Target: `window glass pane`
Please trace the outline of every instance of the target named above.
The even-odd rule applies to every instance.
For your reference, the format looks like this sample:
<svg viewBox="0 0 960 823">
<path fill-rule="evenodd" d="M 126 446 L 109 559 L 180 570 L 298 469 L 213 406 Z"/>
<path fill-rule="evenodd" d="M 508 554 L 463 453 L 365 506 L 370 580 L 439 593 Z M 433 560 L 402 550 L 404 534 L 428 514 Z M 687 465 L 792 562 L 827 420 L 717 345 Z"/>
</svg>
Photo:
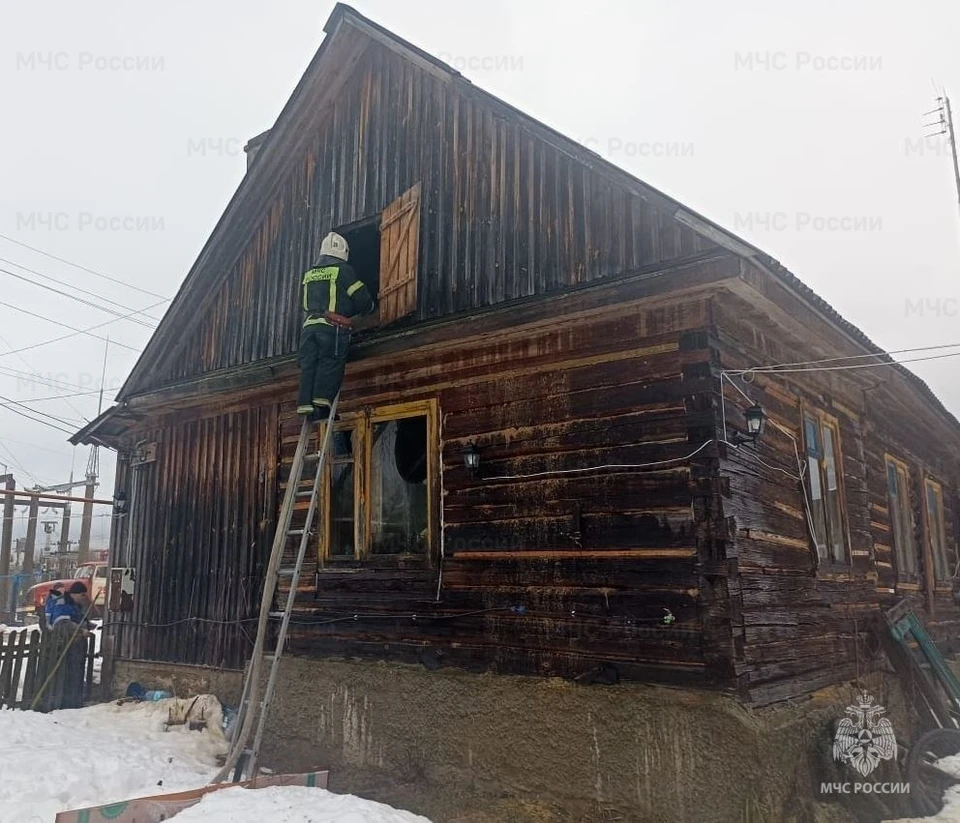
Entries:
<svg viewBox="0 0 960 823">
<path fill-rule="evenodd" d="M 817 545 L 818 552 L 821 557 L 826 556 L 827 545 L 825 511 L 821 481 L 819 461 L 814 457 L 808 457 L 807 480 L 810 497 L 811 513 L 815 541 Z"/>
<path fill-rule="evenodd" d="M 337 558 L 352 557 L 356 556 L 355 538 L 355 497 L 354 490 L 355 468 L 353 451 L 354 433 L 351 429 L 334 430 L 331 439 L 330 474 L 330 546 L 327 555 Z"/>
<path fill-rule="evenodd" d="M 805 424 L 807 451 L 808 455 L 815 457 L 819 457 L 821 453 L 820 446 L 818 426 L 816 420 L 810 417 L 805 417 Z"/>
<path fill-rule="evenodd" d="M 909 574 L 915 574 L 917 570 L 917 557 L 916 542 L 914 536 L 914 524 L 910 496 L 910 487 L 908 475 L 903 468 L 897 467 L 897 473 L 899 494 L 900 528 L 900 544 L 903 548 L 904 568 Z"/>
<path fill-rule="evenodd" d="M 842 521 L 841 499 L 837 473 L 837 457 L 835 447 L 836 438 L 833 430 L 830 426 L 824 425 L 822 430 L 823 462 L 823 480 L 827 527 L 828 531 L 828 541 L 834 560 L 846 560 L 845 538 Z"/>
<path fill-rule="evenodd" d="M 374 424 L 372 428 L 370 492 L 370 551 L 374 554 L 392 554 L 425 552 L 427 547 L 427 417 L 413 417 Z"/>
<path fill-rule="evenodd" d="M 916 552 L 913 537 L 913 524 L 910 506 L 908 478 L 905 471 L 893 461 L 887 461 L 888 501 L 892 539 L 896 568 L 899 574 L 913 575 L 916 571 Z"/>
<path fill-rule="evenodd" d="M 944 528 L 940 496 L 937 486 L 928 482 L 926 486 L 928 523 L 931 547 L 934 562 L 935 578 L 940 579 L 946 579 L 946 553 Z"/>
</svg>

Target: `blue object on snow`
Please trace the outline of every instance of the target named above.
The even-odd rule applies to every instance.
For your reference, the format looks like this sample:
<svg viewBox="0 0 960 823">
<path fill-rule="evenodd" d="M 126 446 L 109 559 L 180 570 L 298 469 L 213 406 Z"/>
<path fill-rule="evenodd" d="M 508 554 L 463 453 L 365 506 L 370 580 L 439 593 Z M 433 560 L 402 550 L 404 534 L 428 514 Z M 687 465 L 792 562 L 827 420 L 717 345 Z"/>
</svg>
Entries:
<svg viewBox="0 0 960 823">
<path fill-rule="evenodd" d="M 157 701 L 173 697 L 172 693 L 164 690 L 153 690 L 146 692 L 143 696 L 143 700 L 148 701 Z"/>
<path fill-rule="evenodd" d="M 237 715 L 236 709 L 228 705 L 222 705 L 222 730 L 225 736 L 228 740 L 231 739 L 232 729 L 234 725 Z"/>
</svg>

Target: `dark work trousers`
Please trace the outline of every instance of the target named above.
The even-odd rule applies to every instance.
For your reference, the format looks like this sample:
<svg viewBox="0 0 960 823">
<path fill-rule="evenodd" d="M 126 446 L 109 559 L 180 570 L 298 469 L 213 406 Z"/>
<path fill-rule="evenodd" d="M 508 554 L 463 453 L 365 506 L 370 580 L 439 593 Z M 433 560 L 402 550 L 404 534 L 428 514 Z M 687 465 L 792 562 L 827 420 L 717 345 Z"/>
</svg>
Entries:
<svg viewBox="0 0 960 823">
<path fill-rule="evenodd" d="M 298 412 L 306 413 L 315 408 L 330 408 L 340 388 L 344 374 L 350 341 L 350 330 L 319 323 L 303 327 L 298 354 L 298 362 L 301 372 L 298 406 Z"/>
</svg>

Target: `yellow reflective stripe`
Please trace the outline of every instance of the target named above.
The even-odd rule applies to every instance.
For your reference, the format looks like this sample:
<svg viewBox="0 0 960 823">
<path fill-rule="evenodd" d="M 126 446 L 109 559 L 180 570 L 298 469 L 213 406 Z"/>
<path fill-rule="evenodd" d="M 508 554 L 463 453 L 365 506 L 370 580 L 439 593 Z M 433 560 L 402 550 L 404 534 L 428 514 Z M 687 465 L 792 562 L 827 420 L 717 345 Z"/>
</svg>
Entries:
<svg viewBox="0 0 960 823">
<path fill-rule="evenodd" d="M 308 413 L 312 413 L 314 407 L 311 405 L 301 405 L 297 407 L 297 413 L 300 414 Z"/>
<path fill-rule="evenodd" d="M 333 325 L 323 317 L 315 317 L 313 318 L 309 318 L 305 320 L 303 325 L 306 326 L 318 324 Z"/>
<path fill-rule="evenodd" d="M 351 297 L 361 288 L 365 285 L 362 281 L 358 280 L 352 285 L 347 289 L 347 295 Z"/>
<path fill-rule="evenodd" d="M 308 298 L 308 287 L 310 283 L 321 281 L 326 281 L 330 283 L 331 294 L 334 294 L 335 286 L 339 272 L 339 268 L 335 266 L 329 266 L 320 268 L 313 268 L 304 273 L 302 280 L 303 288 L 303 307 L 304 311 L 309 311 Z"/>
<path fill-rule="evenodd" d="M 328 311 L 332 313 L 337 313 L 337 293 L 336 288 L 339 271 L 339 268 L 334 268 L 334 273 L 329 285 L 329 296 Z"/>
<path fill-rule="evenodd" d="M 331 401 L 325 398 L 314 398 L 312 402 L 316 406 L 331 406 Z"/>
<path fill-rule="evenodd" d="M 317 281 L 335 281 L 340 268 L 334 266 L 311 269 L 304 274 L 303 281 L 305 284 Z"/>
</svg>

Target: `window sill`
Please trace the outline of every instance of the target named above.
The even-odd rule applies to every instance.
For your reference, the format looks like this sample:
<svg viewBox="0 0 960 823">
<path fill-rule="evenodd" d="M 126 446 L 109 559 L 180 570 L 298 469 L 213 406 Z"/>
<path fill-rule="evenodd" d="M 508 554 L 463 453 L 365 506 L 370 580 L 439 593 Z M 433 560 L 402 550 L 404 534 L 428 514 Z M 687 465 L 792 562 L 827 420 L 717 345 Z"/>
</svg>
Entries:
<svg viewBox="0 0 960 823">
<path fill-rule="evenodd" d="M 389 555 L 369 556 L 362 559 L 352 558 L 331 558 L 321 561 L 321 565 L 317 569 L 317 573 L 321 575 L 325 573 L 341 573 L 347 571 L 371 571 L 409 568 L 414 569 L 427 567 L 431 566 L 428 556 L 424 554 L 405 554 L 403 555 Z"/>
</svg>

